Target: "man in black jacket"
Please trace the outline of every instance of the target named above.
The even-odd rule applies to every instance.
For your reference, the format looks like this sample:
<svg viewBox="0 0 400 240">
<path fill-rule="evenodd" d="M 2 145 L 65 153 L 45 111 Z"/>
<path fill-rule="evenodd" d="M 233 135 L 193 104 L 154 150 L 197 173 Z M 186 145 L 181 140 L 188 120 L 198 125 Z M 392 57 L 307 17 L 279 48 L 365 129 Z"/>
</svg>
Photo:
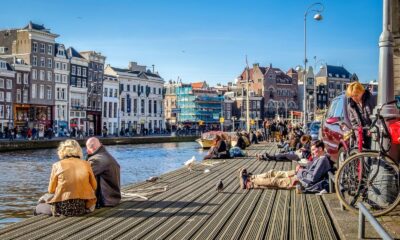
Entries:
<svg viewBox="0 0 400 240">
<path fill-rule="evenodd" d="M 121 198 L 120 185 L 120 167 L 118 163 L 112 155 L 108 153 L 104 146 L 100 142 L 98 138 L 92 137 L 87 140 L 86 144 L 88 156 L 88 160 L 90 163 L 96 178 L 98 186 L 96 192 L 97 201 L 96 206 L 98 208 L 106 206 L 114 206 L 120 203 Z"/>
</svg>

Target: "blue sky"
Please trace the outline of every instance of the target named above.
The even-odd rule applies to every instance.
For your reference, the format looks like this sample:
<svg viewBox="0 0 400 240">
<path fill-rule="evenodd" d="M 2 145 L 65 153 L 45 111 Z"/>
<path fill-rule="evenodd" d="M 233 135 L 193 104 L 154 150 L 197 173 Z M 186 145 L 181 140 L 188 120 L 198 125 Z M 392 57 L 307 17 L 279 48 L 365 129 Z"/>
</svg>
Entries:
<svg viewBox="0 0 400 240">
<path fill-rule="evenodd" d="M 239 75 L 245 66 L 245 58 L 247 54 L 249 64 L 258 63 L 263 66 L 271 64 L 285 71 L 303 63 L 304 49 L 303 17 L 307 7 L 317 1 L 305 0 L 255 0 L 251 1 L 239 0 L 204 0 L 200 1 L 180 0 L 113 1 L 97 0 L 80 1 L 76 0 L 42 1 L 15 0 L 3 2 L 0 17 L 0 29 L 24 27 L 30 20 L 44 25 L 61 36 L 56 41 L 75 48 L 79 51 L 88 50 L 99 51 L 108 58 L 106 62 L 116 67 L 127 67 L 129 61 L 135 61 L 150 68 L 153 63 L 156 69 L 165 80 L 182 78 L 184 82 L 207 81 L 212 85 L 232 81 Z M 323 0 L 324 7 L 323 20 L 319 22 L 314 21 L 310 13 L 307 19 L 307 54 L 310 64 L 314 67 L 314 56 L 332 65 L 344 65 L 350 73 L 356 72 L 362 82 L 377 79 L 379 53 L 378 42 L 382 27 L 382 0 Z"/>
</svg>

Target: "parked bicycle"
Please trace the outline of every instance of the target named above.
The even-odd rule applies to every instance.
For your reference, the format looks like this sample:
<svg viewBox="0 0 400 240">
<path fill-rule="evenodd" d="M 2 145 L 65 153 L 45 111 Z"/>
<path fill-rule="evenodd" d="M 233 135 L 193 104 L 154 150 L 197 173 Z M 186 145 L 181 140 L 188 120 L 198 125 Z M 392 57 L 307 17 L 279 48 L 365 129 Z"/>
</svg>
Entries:
<svg viewBox="0 0 400 240">
<path fill-rule="evenodd" d="M 390 150 L 391 142 L 391 137 L 384 119 L 380 113 L 383 106 L 397 102 L 395 100 L 382 105 L 378 108 L 373 122 L 370 127 L 366 128 L 373 134 L 375 134 L 378 145 L 378 150 L 365 151 L 350 155 L 340 166 L 336 174 L 335 185 L 337 195 L 339 199 L 346 208 L 355 213 L 358 213 L 357 203 L 362 202 L 374 216 L 381 216 L 393 210 L 400 203 L 400 181 L 399 164 L 387 154 Z M 359 143 L 358 150 L 362 150 Z M 385 139 L 390 142 L 387 145 Z"/>
</svg>

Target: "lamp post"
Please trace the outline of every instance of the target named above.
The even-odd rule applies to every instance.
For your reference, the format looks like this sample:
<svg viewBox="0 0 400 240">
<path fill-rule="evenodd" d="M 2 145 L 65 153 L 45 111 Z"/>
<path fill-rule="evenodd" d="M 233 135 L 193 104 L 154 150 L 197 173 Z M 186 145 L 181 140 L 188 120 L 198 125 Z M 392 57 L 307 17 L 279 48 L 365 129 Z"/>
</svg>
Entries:
<svg viewBox="0 0 400 240">
<path fill-rule="evenodd" d="M 390 11 L 391 3 L 390 5 L 391 0 L 383 0 L 383 21 L 382 32 L 379 39 L 379 72 L 378 79 L 379 77 L 378 85 L 379 83 L 378 93 L 378 106 L 383 104 L 394 99 L 394 75 L 393 70 L 394 66 L 393 61 L 393 36 L 391 31 L 389 27 L 392 23 L 390 21 L 391 12 Z M 399 112 L 393 104 L 384 106 L 381 112 L 384 117 L 399 117 Z"/>
<path fill-rule="evenodd" d="M 306 81 L 307 65 L 308 60 L 307 59 L 307 35 L 306 37 L 307 30 L 306 26 L 307 18 L 308 13 L 312 12 L 316 13 L 313 18 L 317 21 L 318 21 L 322 20 L 322 16 L 321 14 L 323 11 L 324 7 L 322 3 L 318 2 L 309 6 L 305 12 L 304 17 L 304 65 L 303 86 L 304 90 L 303 107 L 303 113 L 304 111 L 303 118 L 304 124 L 306 124 L 307 120 L 307 101 L 306 97 L 307 93 Z"/>
<path fill-rule="evenodd" d="M 250 130 L 250 118 L 249 113 L 250 109 L 249 98 L 249 84 L 250 80 L 249 71 L 250 73 L 249 68 L 247 60 L 247 55 L 246 58 L 246 68 L 247 76 L 246 83 L 246 129 L 249 134 Z"/>
<path fill-rule="evenodd" d="M 235 123 L 236 117 L 234 116 L 232 116 L 231 120 L 232 118 L 232 125 L 233 123 L 232 130 L 233 131 L 235 131 Z"/>
</svg>

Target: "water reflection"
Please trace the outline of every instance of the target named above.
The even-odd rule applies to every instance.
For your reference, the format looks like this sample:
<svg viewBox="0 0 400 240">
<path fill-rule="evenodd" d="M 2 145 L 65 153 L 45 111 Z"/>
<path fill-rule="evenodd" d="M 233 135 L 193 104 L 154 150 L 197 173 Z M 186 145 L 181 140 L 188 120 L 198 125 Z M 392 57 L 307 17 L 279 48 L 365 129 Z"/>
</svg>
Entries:
<svg viewBox="0 0 400 240">
<path fill-rule="evenodd" d="M 46 150 L 26 150 L 18 152 L 6 153 L 0 153 L 0 228 L 6 224 L 16 222 L 32 215 L 32 210 L 40 196 L 47 191 L 51 168 L 51 165 L 58 160 L 55 148 Z M 107 146 L 108 151 L 115 157 L 121 166 L 121 179 L 122 185 L 126 185 L 144 180 L 151 176 L 156 176 L 176 169 L 182 167 L 183 162 L 195 155 L 197 159 L 202 159 L 205 153 L 198 146 L 196 142 L 189 142 L 187 143 L 168 143 L 152 144 Z"/>
</svg>

